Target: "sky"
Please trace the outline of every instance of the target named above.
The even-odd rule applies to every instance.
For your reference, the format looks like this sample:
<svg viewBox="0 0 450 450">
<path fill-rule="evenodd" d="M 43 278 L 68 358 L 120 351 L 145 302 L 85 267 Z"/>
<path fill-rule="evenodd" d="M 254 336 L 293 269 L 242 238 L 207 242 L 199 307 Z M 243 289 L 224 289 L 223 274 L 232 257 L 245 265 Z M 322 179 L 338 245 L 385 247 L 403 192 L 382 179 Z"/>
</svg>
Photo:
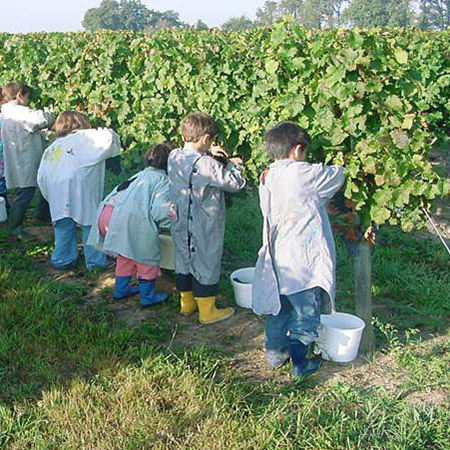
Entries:
<svg viewBox="0 0 450 450">
<path fill-rule="evenodd" d="M 82 31 L 81 21 L 87 9 L 98 6 L 102 0 L 0 0 L 0 32 L 20 33 L 44 31 L 48 32 L 57 31 Z M 264 0 L 225 0 L 219 1 L 209 0 L 145 0 L 141 2 L 151 9 L 162 11 L 173 10 L 179 12 L 181 21 L 194 24 L 199 18 L 210 26 L 218 26 L 230 18 L 245 15 L 250 18 L 254 18 L 256 10 L 264 4 Z"/>
</svg>

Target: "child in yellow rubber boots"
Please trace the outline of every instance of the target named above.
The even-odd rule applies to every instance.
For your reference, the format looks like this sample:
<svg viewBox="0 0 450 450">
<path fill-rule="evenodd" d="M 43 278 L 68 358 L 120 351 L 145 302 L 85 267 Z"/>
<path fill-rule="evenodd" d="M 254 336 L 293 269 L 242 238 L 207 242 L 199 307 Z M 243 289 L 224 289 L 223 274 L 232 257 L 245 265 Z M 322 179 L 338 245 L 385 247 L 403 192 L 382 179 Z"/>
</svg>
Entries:
<svg viewBox="0 0 450 450">
<path fill-rule="evenodd" d="M 307 146 L 311 143 L 308 133 L 293 122 L 282 122 L 266 133 L 266 152 L 274 161 L 262 175 L 259 189 L 261 210 L 264 218 L 263 246 L 259 253 L 252 288 L 253 311 L 267 316 L 265 331 L 266 354 L 269 365 L 275 368 L 285 363 L 290 357 L 292 361 L 292 376 L 297 377 L 307 376 L 318 370 L 321 362 L 320 358 L 309 358 L 311 344 L 316 340 L 321 313 L 330 313 L 335 294 L 335 247 L 330 224 L 325 205 L 344 183 L 344 173 L 341 167 L 310 163 L 306 161 Z"/>
<path fill-rule="evenodd" d="M 245 186 L 245 180 L 241 174 L 241 159 L 231 159 L 225 164 L 214 158 L 214 154 L 224 157 L 225 153 L 223 149 L 210 147 L 218 131 L 217 123 L 205 113 L 194 113 L 189 115 L 182 121 L 181 130 L 185 144 L 183 148 L 173 150 L 169 156 L 168 169 L 172 207 L 172 223 L 171 227 L 175 250 L 176 286 L 181 295 L 181 314 L 188 316 L 199 310 L 199 321 L 203 324 L 212 324 L 229 318 L 235 313 L 233 308 L 217 309 L 215 305 L 221 266 L 225 225 L 225 192 L 237 192 Z"/>
</svg>

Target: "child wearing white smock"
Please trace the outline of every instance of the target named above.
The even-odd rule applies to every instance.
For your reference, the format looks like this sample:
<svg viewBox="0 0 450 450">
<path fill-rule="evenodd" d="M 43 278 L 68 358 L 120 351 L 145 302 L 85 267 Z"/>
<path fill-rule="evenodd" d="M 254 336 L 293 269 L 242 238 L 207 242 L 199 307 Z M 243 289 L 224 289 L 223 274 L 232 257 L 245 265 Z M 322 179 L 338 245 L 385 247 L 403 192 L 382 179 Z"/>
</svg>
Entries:
<svg viewBox="0 0 450 450">
<path fill-rule="evenodd" d="M 57 269 L 66 269 L 76 264 L 78 256 L 76 231 L 77 226 L 81 227 L 83 239 L 85 260 L 88 270 L 107 267 L 106 256 L 87 244 L 88 237 L 91 227 L 95 222 L 97 209 L 103 196 L 106 160 L 118 156 L 120 151 L 120 137 L 111 129 L 91 129 L 88 118 L 83 114 L 76 112 L 64 112 L 58 118 L 55 125 L 55 130 L 58 137 L 52 145 L 45 150 L 38 173 L 38 183 L 42 193 L 49 203 L 51 215 L 55 233 L 55 248 L 51 257 L 52 266 Z"/>
<path fill-rule="evenodd" d="M 293 377 L 313 374 L 320 366 L 320 358 L 308 359 L 311 344 L 316 340 L 321 313 L 330 313 L 335 295 L 335 247 L 331 228 L 325 205 L 326 201 L 332 198 L 344 182 L 343 168 L 305 162 L 306 148 L 310 142 L 308 134 L 295 123 L 283 122 L 266 133 L 266 151 L 275 161 L 262 176 L 259 190 L 261 208 L 264 220 L 263 246 L 258 255 L 252 292 L 254 312 L 267 315 L 265 330 L 266 355 L 270 366 L 279 367 L 291 357 Z"/>
<path fill-rule="evenodd" d="M 24 239 L 33 236 L 22 229 L 26 211 L 35 193 L 37 185 L 37 173 L 45 145 L 45 141 L 39 130 L 50 127 L 54 121 L 53 116 L 43 111 L 30 109 L 29 102 L 30 91 L 28 87 L 16 82 L 10 82 L 2 88 L 3 104 L 1 108 L 0 121 L 2 125 L 2 135 L 4 159 L 4 175 L 7 189 L 16 189 L 16 195 L 11 204 L 9 220 L 11 235 Z M 48 207 L 41 197 L 37 209 L 38 218 L 44 219 L 48 213 Z"/>
</svg>

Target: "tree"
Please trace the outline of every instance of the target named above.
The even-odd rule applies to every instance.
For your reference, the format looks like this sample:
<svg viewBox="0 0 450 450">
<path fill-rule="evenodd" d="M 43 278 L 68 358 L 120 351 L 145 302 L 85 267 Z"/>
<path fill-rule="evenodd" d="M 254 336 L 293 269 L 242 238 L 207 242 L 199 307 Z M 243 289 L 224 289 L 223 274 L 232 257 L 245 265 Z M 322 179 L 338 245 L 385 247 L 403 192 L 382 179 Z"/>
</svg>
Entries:
<svg viewBox="0 0 450 450">
<path fill-rule="evenodd" d="M 98 8 L 92 8 L 86 11 L 82 24 L 85 29 L 89 31 L 95 31 L 101 29 L 109 29 L 114 30 L 121 29 L 120 6 L 118 2 L 114 0 L 103 0 Z"/>
<path fill-rule="evenodd" d="M 407 27 L 413 25 L 413 12 L 411 0 L 353 0 L 344 13 L 345 19 L 353 26 L 365 28 L 388 26 Z"/>
<path fill-rule="evenodd" d="M 238 17 L 233 17 L 228 20 L 223 24 L 222 23 L 221 29 L 226 32 L 229 31 L 244 31 L 255 27 L 255 25 L 252 20 L 248 18 L 245 16 L 242 16 Z"/>
<path fill-rule="evenodd" d="M 266 0 L 262 8 L 259 8 L 256 13 L 256 20 L 258 25 L 264 25 L 262 26 L 272 25 L 277 20 L 281 17 L 280 14 L 279 7 L 276 1 Z"/>
<path fill-rule="evenodd" d="M 419 9 L 420 7 L 419 20 L 419 27 L 425 30 L 444 30 L 450 27 L 450 0 L 420 0 Z"/>
<path fill-rule="evenodd" d="M 194 26 L 194 29 L 197 31 L 204 31 L 209 30 L 209 28 L 207 24 L 201 20 L 199 19 Z"/>
<path fill-rule="evenodd" d="M 148 9 L 140 0 L 121 0 L 120 3 L 115 0 L 102 0 L 99 7 L 90 9 L 86 12 L 82 23 L 84 28 L 88 31 L 96 31 L 101 29 L 120 30 L 141 31 L 151 28 L 179 28 L 185 26 L 180 20 L 178 12 L 170 11 L 160 12 Z"/>
<path fill-rule="evenodd" d="M 286 15 L 290 15 L 298 22 L 308 28 L 337 27 L 341 25 L 341 15 L 343 7 L 347 2 L 347 0 L 282 0 L 278 2 L 274 1 L 266 1 L 263 8 L 258 9 L 256 15 L 258 25 L 271 25 L 280 18 Z"/>
</svg>

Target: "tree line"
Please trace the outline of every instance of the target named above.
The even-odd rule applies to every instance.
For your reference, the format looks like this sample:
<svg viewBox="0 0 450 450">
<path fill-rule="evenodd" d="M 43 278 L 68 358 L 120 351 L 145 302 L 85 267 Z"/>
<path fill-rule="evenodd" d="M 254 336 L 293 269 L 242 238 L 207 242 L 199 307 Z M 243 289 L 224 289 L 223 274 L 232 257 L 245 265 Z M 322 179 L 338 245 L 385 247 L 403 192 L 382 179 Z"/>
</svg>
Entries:
<svg viewBox="0 0 450 450">
<path fill-rule="evenodd" d="M 389 26 L 394 27 L 417 27 L 423 30 L 444 30 L 450 27 L 450 0 L 278 0 L 266 0 L 263 6 L 256 11 L 256 18 L 253 20 L 245 16 L 231 17 L 219 27 L 224 31 L 241 31 L 261 27 L 270 26 L 279 19 L 287 15 L 291 16 L 299 23 L 307 28 L 325 29 L 330 28 L 368 28 Z M 166 28 L 192 28 L 198 30 L 208 30 L 209 26 L 199 19 L 193 26 L 182 22 L 177 12 L 170 10 L 162 12 L 150 9 L 139 0 L 102 0 L 99 6 L 86 11 L 82 24 L 87 31 L 95 31 L 102 29 L 140 31 L 148 31 Z"/>
</svg>

